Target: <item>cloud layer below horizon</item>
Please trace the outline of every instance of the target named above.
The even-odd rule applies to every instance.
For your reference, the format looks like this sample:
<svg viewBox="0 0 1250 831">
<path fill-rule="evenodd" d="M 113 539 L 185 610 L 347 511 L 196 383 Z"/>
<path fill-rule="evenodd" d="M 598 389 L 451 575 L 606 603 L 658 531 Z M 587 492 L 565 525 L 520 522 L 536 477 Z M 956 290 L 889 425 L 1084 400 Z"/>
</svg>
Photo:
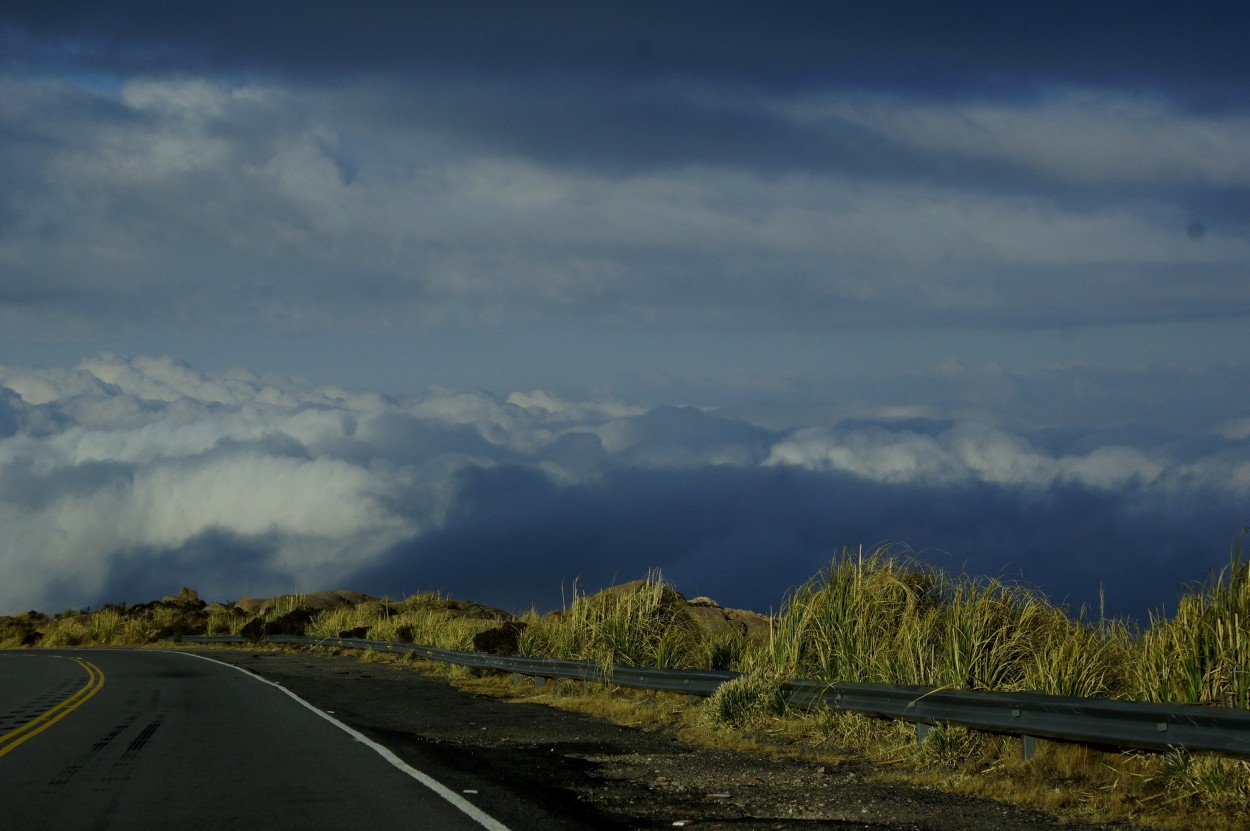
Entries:
<svg viewBox="0 0 1250 831">
<path fill-rule="evenodd" d="M 712 595 L 726 603 L 763 609 L 779 606 L 785 590 L 810 577 L 844 545 L 906 544 L 948 569 L 1021 578 L 1069 602 L 1093 602 L 1105 585 L 1110 612 L 1140 615 L 1174 601 L 1177 586 L 1223 564 L 1250 497 L 1250 428 L 1238 421 L 1189 437 L 1159 431 L 1120 438 L 1014 430 L 970 420 L 889 416 L 778 430 L 688 407 L 645 408 L 615 401 L 567 402 L 537 390 L 506 396 L 440 389 L 403 401 L 238 370 L 210 374 L 169 359 L 101 355 L 69 370 L 0 366 L 0 519 L 6 531 L 0 552 L 0 613 L 153 599 L 189 584 L 215 599 L 342 587 L 396 596 L 432 588 L 515 609 L 556 605 L 575 581 L 590 590 L 658 568 L 687 592 Z"/>
</svg>

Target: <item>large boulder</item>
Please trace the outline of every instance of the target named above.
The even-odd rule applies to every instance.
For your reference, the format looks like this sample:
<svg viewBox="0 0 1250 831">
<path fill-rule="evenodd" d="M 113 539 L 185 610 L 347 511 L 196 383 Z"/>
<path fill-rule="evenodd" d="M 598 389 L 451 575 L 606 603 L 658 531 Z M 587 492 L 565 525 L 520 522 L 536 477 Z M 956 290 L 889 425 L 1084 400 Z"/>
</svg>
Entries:
<svg viewBox="0 0 1250 831">
<path fill-rule="evenodd" d="M 316 614 L 318 610 L 306 607 L 300 607 L 271 620 L 267 620 L 262 617 L 255 617 L 241 628 L 240 633 L 243 637 L 253 641 L 258 641 L 266 637 L 277 635 L 288 635 L 299 636 L 304 634 L 308 624 Z"/>
<path fill-rule="evenodd" d="M 517 653 L 521 636 L 527 626 L 524 622 L 506 621 L 497 627 L 479 632 L 473 636 L 472 644 L 474 651 L 500 655 L 513 655 Z"/>
<path fill-rule="evenodd" d="M 719 603 L 707 597 L 697 597 L 687 602 L 686 611 L 694 622 L 707 634 L 715 636 L 728 632 L 737 632 L 754 641 L 763 642 L 769 638 L 771 622 L 769 618 L 756 612 L 722 607 Z"/>
</svg>

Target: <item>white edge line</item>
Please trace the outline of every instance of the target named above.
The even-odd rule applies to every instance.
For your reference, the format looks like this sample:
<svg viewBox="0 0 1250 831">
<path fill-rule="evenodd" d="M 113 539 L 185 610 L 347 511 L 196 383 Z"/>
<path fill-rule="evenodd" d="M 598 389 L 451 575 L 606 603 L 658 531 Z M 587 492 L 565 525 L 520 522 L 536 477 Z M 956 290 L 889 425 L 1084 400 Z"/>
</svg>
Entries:
<svg viewBox="0 0 1250 831">
<path fill-rule="evenodd" d="M 490 831 L 511 831 L 508 827 L 484 812 L 455 792 L 428 775 L 406 763 L 391 750 L 367 737 L 329 714 L 319 709 L 281 685 L 239 666 L 197 654 L 175 650 L 174 653 L 204 660 L 236 670 L 279 690 L 306 708 L 374 751 L 393 766 L 428 788 L 449 803 Z"/>
</svg>

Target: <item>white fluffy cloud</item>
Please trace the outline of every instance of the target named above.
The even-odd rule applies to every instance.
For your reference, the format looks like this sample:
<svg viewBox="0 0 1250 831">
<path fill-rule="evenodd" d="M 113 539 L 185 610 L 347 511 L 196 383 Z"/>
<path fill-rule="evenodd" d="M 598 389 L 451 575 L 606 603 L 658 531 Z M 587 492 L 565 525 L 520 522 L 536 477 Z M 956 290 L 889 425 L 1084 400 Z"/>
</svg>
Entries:
<svg viewBox="0 0 1250 831">
<path fill-rule="evenodd" d="M 874 481 L 942 486 L 970 482 L 1046 488 L 1056 484 L 1073 483 L 1097 489 L 1110 490 L 1154 484 L 1173 463 L 1164 456 L 1155 458 L 1136 448 L 1121 446 L 1101 447 L 1079 455 L 1049 456 L 1019 437 L 975 423 L 962 423 L 934 435 L 873 429 L 844 432 L 816 428 L 801 430 L 774 445 L 765 465 L 793 465 L 815 470 L 838 470 Z"/>
<path fill-rule="evenodd" d="M 734 470 L 767 478 L 767 471 L 793 469 L 934 493 L 973 485 L 1040 493 L 1072 485 L 1088 492 L 1185 503 L 1212 493 L 1237 501 L 1250 493 L 1250 448 L 1234 427 L 1211 433 L 1197 447 L 1104 442 L 1066 451 L 1049 450 L 1013 433 L 974 422 L 887 420 L 774 431 L 683 407 L 648 410 L 616 402 L 568 402 L 542 391 L 517 392 L 505 397 L 438 389 L 416 399 L 399 401 L 236 370 L 208 374 L 168 359 L 101 355 L 70 370 L 1 366 L 0 511 L 0 612 L 117 600 L 122 576 L 146 568 L 146 585 L 196 584 L 215 596 L 325 588 L 382 563 L 397 546 L 413 546 L 451 523 L 532 523 L 534 511 L 550 513 L 552 541 L 583 520 L 549 503 L 525 508 L 535 489 L 508 485 L 507 469 L 538 478 L 544 499 L 577 493 L 575 500 L 613 500 L 614 488 L 647 505 L 646 497 L 628 490 L 634 470 L 678 488 L 674 510 L 689 499 L 691 512 L 711 517 L 698 492 L 683 492 L 679 483 Z M 646 533 L 669 535 L 700 557 L 718 546 L 678 523 Z M 463 479 L 467 471 L 498 471 L 502 487 Z M 767 526 L 734 534 L 763 543 L 779 529 Z M 442 549 L 433 568 L 445 576 L 458 553 Z M 762 491 L 751 497 L 763 505 L 779 497 Z M 574 575 L 548 574 L 552 586 Z M 242 558 L 229 568 L 216 561 L 226 557 Z M 500 562 L 515 555 L 500 549 Z"/>
<path fill-rule="evenodd" d="M 138 551 L 174 551 L 207 533 L 223 533 L 242 540 L 266 541 L 265 565 L 293 587 L 312 588 L 334 582 L 395 544 L 436 524 L 449 508 L 451 480 L 460 469 L 532 457 L 563 433 L 641 411 L 617 403 L 571 404 L 541 392 L 516 393 L 509 402 L 479 393 L 435 391 L 416 401 L 388 402 L 375 395 L 312 387 L 287 379 L 260 379 L 244 369 L 206 375 L 173 360 L 103 355 L 68 370 L 0 366 L 0 386 L 7 390 L 14 429 L 0 441 L 0 515 L 8 532 L 0 552 L 0 609 L 97 598 L 108 582 L 111 567 Z M 238 583 L 217 588 L 236 593 L 265 589 Z M 543 468 L 568 480 L 558 463 L 547 460 Z"/>
</svg>

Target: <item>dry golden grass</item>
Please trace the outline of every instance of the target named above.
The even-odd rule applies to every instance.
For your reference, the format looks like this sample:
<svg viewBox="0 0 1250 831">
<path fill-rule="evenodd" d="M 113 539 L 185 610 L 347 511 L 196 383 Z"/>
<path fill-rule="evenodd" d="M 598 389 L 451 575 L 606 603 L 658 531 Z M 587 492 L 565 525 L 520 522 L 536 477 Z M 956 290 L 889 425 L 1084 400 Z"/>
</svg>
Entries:
<svg viewBox="0 0 1250 831">
<path fill-rule="evenodd" d="M 575 593 L 573 603 L 555 615 L 541 616 L 531 613 L 522 618 L 527 625 L 519 646 L 520 655 L 593 661 L 603 666 L 634 666 L 664 668 L 689 667 L 702 664 L 704 641 L 697 627 L 681 608 L 674 590 L 656 574 L 632 590 L 602 593 L 588 596 Z"/>
<path fill-rule="evenodd" d="M 1250 707 L 1250 569 L 1237 538 L 1228 567 L 1189 589 L 1172 617 L 1153 616 L 1145 629 L 1056 607 L 1030 588 L 991 579 L 955 576 L 884 549 L 868 553 L 846 551 L 786 599 L 767 643 L 708 638 L 682 611 L 673 589 L 656 576 L 631 590 L 581 597 L 554 616 L 526 615 L 519 651 L 522 655 L 590 660 L 609 666 L 690 667 L 732 666 L 746 675 L 696 707 L 682 697 L 569 682 L 541 691 L 459 666 L 432 670 L 428 664 L 370 651 L 362 660 L 399 662 L 437 672 L 468 688 L 516 700 L 553 704 L 648 729 L 663 729 L 711 746 L 838 757 L 843 751 L 866 755 L 907 780 L 989 797 L 1089 821 L 1135 820 L 1161 826 L 1221 830 L 1250 827 L 1250 762 L 1207 755 L 1111 753 L 1047 742 L 1031 762 L 1020 761 L 1020 741 L 948 726 L 935 729 L 919 749 L 911 725 L 844 713 L 787 710 L 777 692 L 787 677 L 1005 691 L 1034 690 L 1055 694 Z M 307 635 L 327 637 L 362 629 L 367 637 L 469 651 L 475 635 L 500 622 L 455 613 L 438 594 L 424 594 L 397 603 L 371 602 L 321 612 L 306 626 Z M 44 646 L 145 643 L 176 622 L 176 611 L 156 607 L 7 619 L 0 627 L 0 644 L 17 646 L 36 624 Z M 249 617 L 216 606 L 205 614 L 206 631 L 238 633 Z M 300 606 L 295 595 L 265 614 L 270 621 Z"/>
</svg>

